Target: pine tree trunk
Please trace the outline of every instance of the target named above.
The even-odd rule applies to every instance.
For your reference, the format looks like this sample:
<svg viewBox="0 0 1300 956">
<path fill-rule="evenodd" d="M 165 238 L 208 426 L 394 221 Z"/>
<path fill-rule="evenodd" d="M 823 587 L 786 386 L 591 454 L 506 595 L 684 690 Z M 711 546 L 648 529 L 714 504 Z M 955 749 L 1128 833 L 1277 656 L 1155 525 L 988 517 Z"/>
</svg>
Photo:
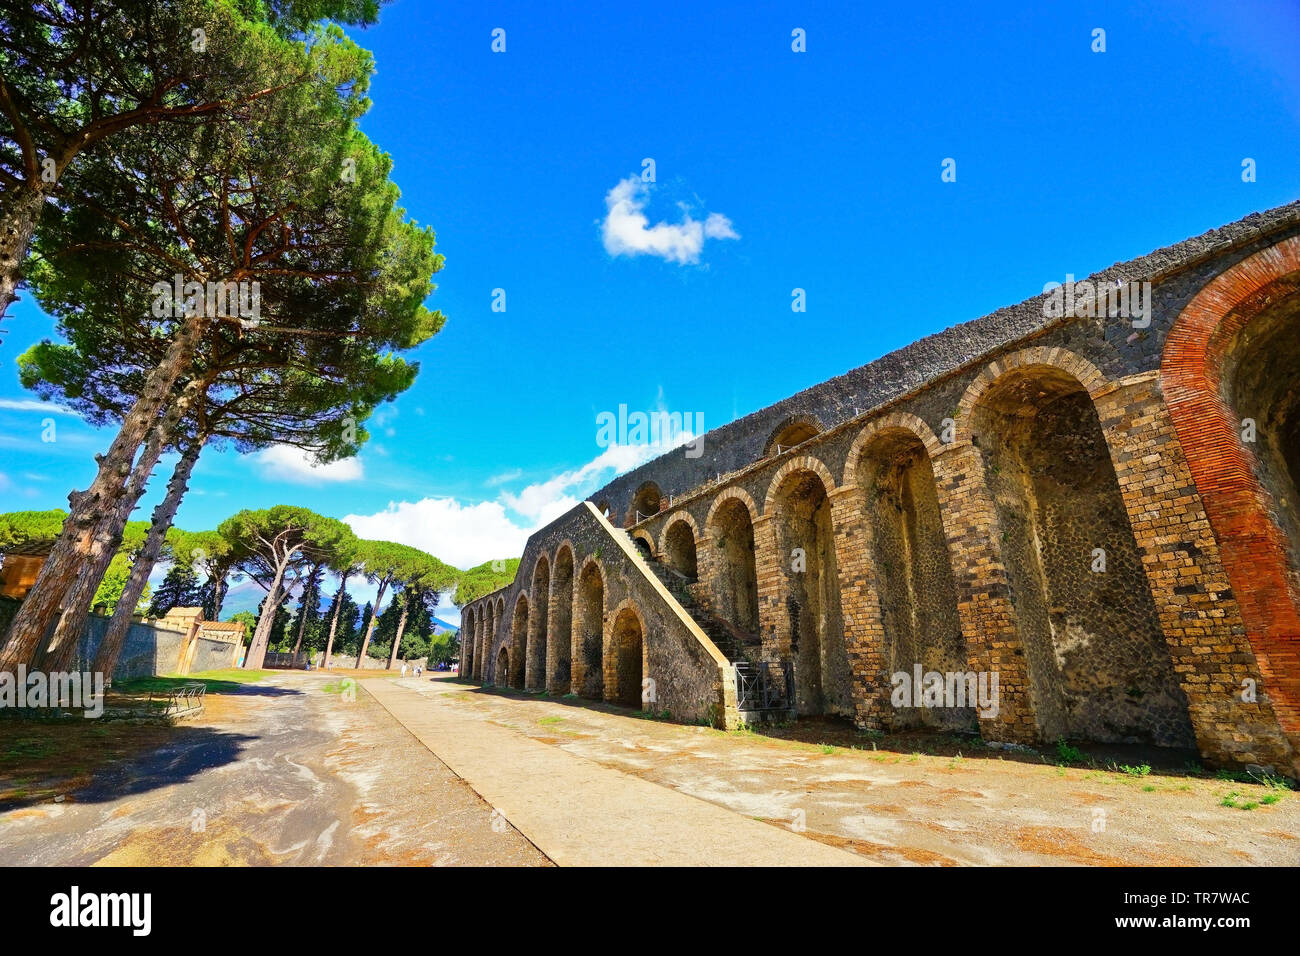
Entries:
<svg viewBox="0 0 1300 956">
<path fill-rule="evenodd" d="M 30 183 L 22 183 L 13 194 L 10 202 L 6 204 L 0 224 L 0 320 L 4 317 L 9 307 L 17 298 L 17 289 L 22 277 L 22 272 L 34 233 L 44 209 L 45 197 L 43 191 Z"/>
<path fill-rule="evenodd" d="M 341 577 L 339 590 L 336 597 L 324 659 L 324 668 L 330 668 L 332 661 L 332 651 L 344 597 L 346 584 L 349 574 L 345 573 Z"/>
<path fill-rule="evenodd" d="M 278 609 L 287 597 L 282 588 L 283 578 L 295 551 L 291 551 L 278 562 L 275 575 L 262 606 L 262 611 L 244 663 L 245 669 L 260 669 L 264 663 L 270 636 Z"/>
<path fill-rule="evenodd" d="M 398 624 L 388 665 L 389 670 L 394 669 L 398 655 L 401 641 L 407 621 L 409 610 L 409 601 L 403 601 L 402 609 Z"/>
<path fill-rule="evenodd" d="M 99 471 L 87 491 L 69 495 L 70 512 L 50 554 L 11 623 L 0 657 L 0 671 L 15 672 L 19 665 L 29 663 L 57 614 L 66 592 L 90 553 L 99 523 L 126 492 L 125 485 L 140 446 L 157 424 L 157 417 L 177 380 L 189 365 L 204 330 L 203 317 L 191 317 L 185 321 L 163 360 L 150 374 L 142 393 L 126 416 L 107 453 L 99 459 Z"/>
<path fill-rule="evenodd" d="M 292 663 L 296 667 L 305 632 L 308 601 L 309 596 L 314 596 L 319 586 L 317 579 L 321 571 L 322 564 L 314 565 L 306 580 L 299 610 L 299 624 L 298 633 L 293 652 Z"/>
<path fill-rule="evenodd" d="M 187 487 L 187 482 L 202 449 L 203 441 L 199 438 L 188 447 L 174 469 L 164 500 L 155 507 L 149 532 L 140 553 L 136 558 L 126 585 L 96 655 L 92 670 L 103 674 L 110 683 L 130 628 L 136 607 L 165 543 L 165 539 Z"/>
<path fill-rule="evenodd" d="M 388 583 L 388 579 L 383 579 L 380 585 L 361 647 L 356 661 L 355 668 L 360 669 L 366 654 L 379 612 L 379 608 Z"/>
<path fill-rule="evenodd" d="M 68 671 L 75 664 L 81 638 L 86 630 L 94 596 L 121 544 L 127 522 L 146 489 L 148 481 L 166 445 L 172 441 L 182 418 L 192 405 L 194 395 L 201 386 L 192 382 L 178 401 L 171 405 L 162 419 L 151 433 L 115 508 L 100 524 L 93 537 L 90 551 L 63 601 L 63 612 L 53 633 L 42 666 L 48 671 Z"/>
<path fill-rule="evenodd" d="M 62 613 L 43 654 L 35 658 L 43 669 L 54 672 L 69 670 L 75 663 L 81 637 L 85 632 L 95 593 L 120 545 L 129 516 L 146 490 L 147 480 L 161 455 L 162 440 L 154 435 L 145 447 L 135 465 L 123 495 L 117 502 L 114 511 L 101 521 L 92 539 L 91 553 L 87 556 L 62 601 Z"/>
</svg>

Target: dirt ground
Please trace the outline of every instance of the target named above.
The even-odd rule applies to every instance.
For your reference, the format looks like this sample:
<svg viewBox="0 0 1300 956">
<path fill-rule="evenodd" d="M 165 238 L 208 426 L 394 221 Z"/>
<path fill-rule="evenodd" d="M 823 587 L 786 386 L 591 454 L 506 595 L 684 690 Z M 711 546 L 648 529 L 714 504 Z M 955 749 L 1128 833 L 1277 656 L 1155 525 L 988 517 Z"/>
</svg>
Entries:
<svg viewBox="0 0 1300 956">
<path fill-rule="evenodd" d="M 1300 792 L 1216 777 L 1194 765 L 1194 755 L 1116 748 L 1091 752 L 1077 765 L 1059 766 L 1057 754 L 992 751 L 970 737 L 917 735 L 873 739 L 835 721 L 805 720 L 761 735 L 660 722 L 605 704 L 485 689 L 437 673 L 396 682 L 434 707 L 448 707 L 613 769 L 880 862 L 907 865 L 1275 865 L 1300 863 Z M 550 865 L 544 853 L 507 822 L 363 690 L 367 681 L 396 678 L 368 673 L 354 695 L 339 672 L 277 672 L 263 681 L 208 696 L 204 713 L 171 726 L 109 722 L 77 732 L 75 745 L 65 746 L 56 727 L 38 722 L 0 720 L 0 864 L 243 864 Z"/>
<path fill-rule="evenodd" d="M 1188 754 L 1123 748 L 1097 749 L 1090 757 L 1098 766 L 1056 766 L 1057 755 L 990 750 L 971 738 L 923 736 L 872 739 L 839 722 L 807 720 L 769 735 L 684 726 L 633 716 L 629 711 L 584 701 L 481 689 L 465 683 L 463 691 L 443 698 L 545 743 L 814 839 L 891 864 L 948 865 L 1294 865 L 1300 862 L 1300 793 L 1216 777 L 1189 765 Z M 433 691 L 408 680 L 403 685 Z"/>
<path fill-rule="evenodd" d="M 86 746 L 60 747 L 50 728 L 12 720 L 0 728 L 0 756 L 28 740 L 25 767 L 36 752 L 49 771 L 23 787 L 0 765 L 0 794 L 9 793 L 9 809 L 0 813 L 0 865 L 218 865 L 237 864 L 394 865 L 549 865 L 549 861 L 513 828 L 493 818 L 492 809 L 362 691 L 349 701 L 338 675 L 284 672 L 228 693 L 208 693 L 204 713 L 168 728 L 153 724 L 103 723 L 94 732 L 118 748 L 108 759 L 85 761 Z"/>
</svg>

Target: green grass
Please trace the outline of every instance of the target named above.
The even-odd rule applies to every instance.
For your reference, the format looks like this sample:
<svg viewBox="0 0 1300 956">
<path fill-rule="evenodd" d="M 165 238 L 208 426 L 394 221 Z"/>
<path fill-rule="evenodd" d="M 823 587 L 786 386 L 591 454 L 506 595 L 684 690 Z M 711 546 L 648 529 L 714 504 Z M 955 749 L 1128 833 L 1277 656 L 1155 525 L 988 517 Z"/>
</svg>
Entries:
<svg viewBox="0 0 1300 956">
<path fill-rule="evenodd" d="M 1058 760 L 1062 763 L 1068 764 L 1079 763 L 1083 763 L 1087 761 L 1087 757 L 1082 751 L 1066 742 L 1064 738 L 1062 737 L 1057 739 L 1056 746 Z"/>
<path fill-rule="evenodd" d="M 185 676 L 174 675 L 145 677 L 114 683 L 113 691 L 131 694 L 146 694 L 152 692 L 165 692 L 174 688 L 197 682 L 205 684 L 207 693 L 226 693 L 238 690 L 243 685 L 256 683 L 271 675 L 273 671 L 263 670 L 226 669 L 201 672 Z"/>
<path fill-rule="evenodd" d="M 824 744 L 820 744 L 820 752 L 825 755 L 835 754 L 836 748 L 832 745 Z"/>
<path fill-rule="evenodd" d="M 549 716 L 538 719 L 537 723 L 543 725 L 553 725 L 561 722 L 566 718 L 559 716 Z"/>
<path fill-rule="evenodd" d="M 1119 765 L 1118 769 L 1126 775 L 1136 777 L 1143 777 L 1148 776 L 1151 772 L 1151 768 L 1149 764 L 1136 765 L 1138 766 L 1123 765 Z"/>
</svg>

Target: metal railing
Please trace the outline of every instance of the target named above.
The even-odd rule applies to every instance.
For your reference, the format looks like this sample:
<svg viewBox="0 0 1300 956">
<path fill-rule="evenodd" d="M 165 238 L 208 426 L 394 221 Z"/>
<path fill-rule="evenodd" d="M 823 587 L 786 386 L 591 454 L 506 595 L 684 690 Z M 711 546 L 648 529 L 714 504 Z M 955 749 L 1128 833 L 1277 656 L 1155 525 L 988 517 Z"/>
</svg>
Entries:
<svg viewBox="0 0 1300 956">
<path fill-rule="evenodd" d="M 787 661 L 765 661 L 756 663 L 748 662 L 738 662 L 734 664 L 738 710 L 745 711 L 787 710 L 793 706 L 794 696 L 793 662 Z"/>
</svg>

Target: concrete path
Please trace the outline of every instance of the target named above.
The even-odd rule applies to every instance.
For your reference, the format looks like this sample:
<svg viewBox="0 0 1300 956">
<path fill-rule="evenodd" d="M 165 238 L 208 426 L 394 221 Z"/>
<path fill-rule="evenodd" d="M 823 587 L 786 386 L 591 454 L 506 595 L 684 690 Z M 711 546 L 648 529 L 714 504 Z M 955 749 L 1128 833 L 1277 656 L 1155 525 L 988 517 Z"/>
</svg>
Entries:
<svg viewBox="0 0 1300 956">
<path fill-rule="evenodd" d="M 552 747 L 497 724 L 444 698 L 449 694 L 464 693 L 464 685 L 442 680 L 416 690 L 390 680 L 366 680 L 362 686 L 398 721 L 548 857 L 558 865 L 689 866 L 718 865 L 753 866 L 858 866 L 871 864 L 861 856 L 826 845 Z"/>
</svg>

